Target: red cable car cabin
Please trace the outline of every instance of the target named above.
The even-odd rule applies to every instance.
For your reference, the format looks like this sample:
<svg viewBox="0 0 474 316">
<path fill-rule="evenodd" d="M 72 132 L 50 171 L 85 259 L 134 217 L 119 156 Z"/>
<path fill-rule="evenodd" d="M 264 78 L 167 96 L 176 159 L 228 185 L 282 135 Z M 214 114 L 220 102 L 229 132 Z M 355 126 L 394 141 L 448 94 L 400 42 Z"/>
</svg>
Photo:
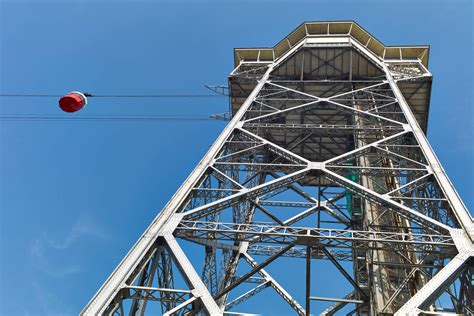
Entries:
<svg viewBox="0 0 474 316">
<path fill-rule="evenodd" d="M 72 112 L 76 112 L 80 110 L 85 107 L 87 103 L 87 99 L 86 95 L 80 92 L 74 91 L 73 91 L 60 98 L 59 103 L 60 108 L 65 112 L 72 113 Z"/>
</svg>

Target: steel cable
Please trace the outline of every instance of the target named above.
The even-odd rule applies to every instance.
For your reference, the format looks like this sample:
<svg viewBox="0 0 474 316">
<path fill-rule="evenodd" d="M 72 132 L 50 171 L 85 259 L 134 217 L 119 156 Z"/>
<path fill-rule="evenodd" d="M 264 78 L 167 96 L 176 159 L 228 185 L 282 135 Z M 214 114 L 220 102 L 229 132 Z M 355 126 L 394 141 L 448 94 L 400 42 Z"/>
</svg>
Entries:
<svg viewBox="0 0 474 316">
<path fill-rule="evenodd" d="M 26 115 L 20 114 L 18 115 L 7 114 L 3 115 L 0 115 L 0 120 L 5 121 L 154 121 L 158 120 L 163 121 L 204 121 L 215 120 L 208 117 L 202 116 L 191 116 L 169 115 L 146 115 L 141 116 L 133 115 L 119 115 L 111 116 L 113 115 L 95 116 L 70 116 L 70 117 L 63 115 L 64 116 L 56 115 L 58 116 L 50 115 Z"/>
<path fill-rule="evenodd" d="M 95 98 L 196 98 L 217 97 L 221 97 L 225 95 L 217 94 L 167 94 L 145 95 L 98 95 L 92 94 L 94 95 L 87 95 L 87 97 Z M 0 94 L 0 97 L 57 97 L 61 97 L 64 95 L 48 94 Z"/>
</svg>

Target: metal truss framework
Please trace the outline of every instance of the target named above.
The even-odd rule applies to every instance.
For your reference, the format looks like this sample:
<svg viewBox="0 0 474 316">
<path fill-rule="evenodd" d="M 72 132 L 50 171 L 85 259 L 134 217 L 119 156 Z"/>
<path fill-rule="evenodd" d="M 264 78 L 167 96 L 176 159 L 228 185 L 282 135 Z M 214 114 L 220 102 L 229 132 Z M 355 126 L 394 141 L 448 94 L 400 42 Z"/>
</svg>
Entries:
<svg viewBox="0 0 474 316">
<path fill-rule="evenodd" d="M 246 100 L 234 111 L 232 119 L 195 169 L 84 309 L 81 315 L 143 315 L 148 311 L 165 315 L 236 314 L 242 304 L 270 288 L 298 315 L 309 315 L 317 302 L 333 302 L 332 306 L 320 311 L 322 315 L 332 315 L 340 311 L 355 315 L 414 315 L 439 311 L 466 314 L 474 313 L 473 280 L 474 228 L 471 216 L 457 194 L 428 143 L 416 108 L 407 100 L 415 100 L 420 90 L 431 82 L 431 75 L 420 59 L 389 61 L 375 54 L 350 33 L 334 35 L 329 32 L 315 36 L 308 33 L 297 43 L 291 44 L 284 54 L 272 61 L 240 60 L 228 79 L 232 98 Z M 282 258 L 304 259 L 305 271 L 291 271 L 304 275 L 301 293 L 292 294 L 266 269 Z M 322 262 L 335 268 L 350 290 L 337 297 L 314 296 L 325 291 L 311 276 L 314 261 Z M 262 313 L 257 309 L 245 312 Z M 349 262 L 352 272 L 345 268 Z"/>
</svg>

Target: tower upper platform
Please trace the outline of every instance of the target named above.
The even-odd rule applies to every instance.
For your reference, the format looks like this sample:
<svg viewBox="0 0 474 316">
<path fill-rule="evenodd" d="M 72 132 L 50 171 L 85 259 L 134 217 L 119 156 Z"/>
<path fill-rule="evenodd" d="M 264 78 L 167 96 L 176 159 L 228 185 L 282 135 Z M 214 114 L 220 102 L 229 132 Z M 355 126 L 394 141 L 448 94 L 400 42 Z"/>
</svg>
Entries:
<svg viewBox="0 0 474 316">
<path fill-rule="evenodd" d="M 340 86 L 333 87 L 332 91 L 345 91 L 350 88 L 351 83 L 361 83 L 359 81 L 384 80 L 386 70 L 394 78 L 416 117 L 422 129 L 426 132 L 427 128 L 432 77 L 427 68 L 428 64 L 430 47 L 426 45 L 404 46 L 386 46 L 354 21 L 335 21 L 331 22 L 304 22 L 272 48 L 234 48 L 234 70 L 229 77 L 229 87 L 231 91 L 231 113 L 235 114 L 255 86 L 259 77 L 265 73 L 267 66 L 275 63 L 279 65 L 270 76 L 270 80 L 289 80 L 298 84 L 307 93 L 311 93 L 323 97 L 331 97 L 330 92 L 324 92 L 332 84 Z M 346 81 L 346 88 L 343 87 L 342 81 Z"/>
<path fill-rule="evenodd" d="M 386 46 L 354 21 L 334 21 L 330 22 L 304 22 L 278 43 L 272 48 L 234 48 L 234 66 L 237 67 L 241 61 L 249 62 L 254 61 L 271 62 L 276 61 L 292 48 L 303 40 L 309 37 L 345 37 L 349 36 L 364 46 L 381 60 L 388 61 L 392 61 L 407 60 L 405 61 L 420 60 L 425 67 L 428 67 L 429 53 L 430 46 L 426 45 L 394 46 Z"/>
</svg>

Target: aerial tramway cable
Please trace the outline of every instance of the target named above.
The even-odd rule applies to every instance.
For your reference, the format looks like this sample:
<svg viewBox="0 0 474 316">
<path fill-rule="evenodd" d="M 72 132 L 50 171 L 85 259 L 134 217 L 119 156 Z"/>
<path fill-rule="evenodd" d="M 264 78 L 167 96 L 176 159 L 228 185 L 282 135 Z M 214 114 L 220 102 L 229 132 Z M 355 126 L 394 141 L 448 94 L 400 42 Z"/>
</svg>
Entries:
<svg viewBox="0 0 474 316">
<path fill-rule="evenodd" d="M 222 97 L 226 95 L 218 94 L 167 94 L 145 95 L 97 95 L 93 95 L 85 93 L 86 97 L 103 98 L 202 98 L 211 97 L 211 98 L 218 97 Z M 57 97 L 61 97 L 64 95 L 52 94 L 0 94 L 0 97 Z"/>
<path fill-rule="evenodd" d="M 126 115 L 80 116 L 69 116 L 47 115 L 23 114 L 5 114 L 0 116 L 0 120 L 5 121 L 57 121 L 61 120 L 66 121 L 70 120 L 85 121 L 151 121 L 158 120 L 205 121 L 214 119 L 218 119 L 216 115 L 212 115 L 208 117 L 197 116 L 175 115 Z M 65 95 L 43 94 L 0 94 L 0 97 L 60 97 L 59 102 L 59 106 L 64 112 L 71 113 L 77 112 L 86 106 L 89 97 L 106 98 L 192 98 L 217 97 L 223 95 L 199 94 L 167 94 L 145 95 L 94 95 L 87 93 L 82 93 L 77 91 L 73 91 Z"/>
</svg>

